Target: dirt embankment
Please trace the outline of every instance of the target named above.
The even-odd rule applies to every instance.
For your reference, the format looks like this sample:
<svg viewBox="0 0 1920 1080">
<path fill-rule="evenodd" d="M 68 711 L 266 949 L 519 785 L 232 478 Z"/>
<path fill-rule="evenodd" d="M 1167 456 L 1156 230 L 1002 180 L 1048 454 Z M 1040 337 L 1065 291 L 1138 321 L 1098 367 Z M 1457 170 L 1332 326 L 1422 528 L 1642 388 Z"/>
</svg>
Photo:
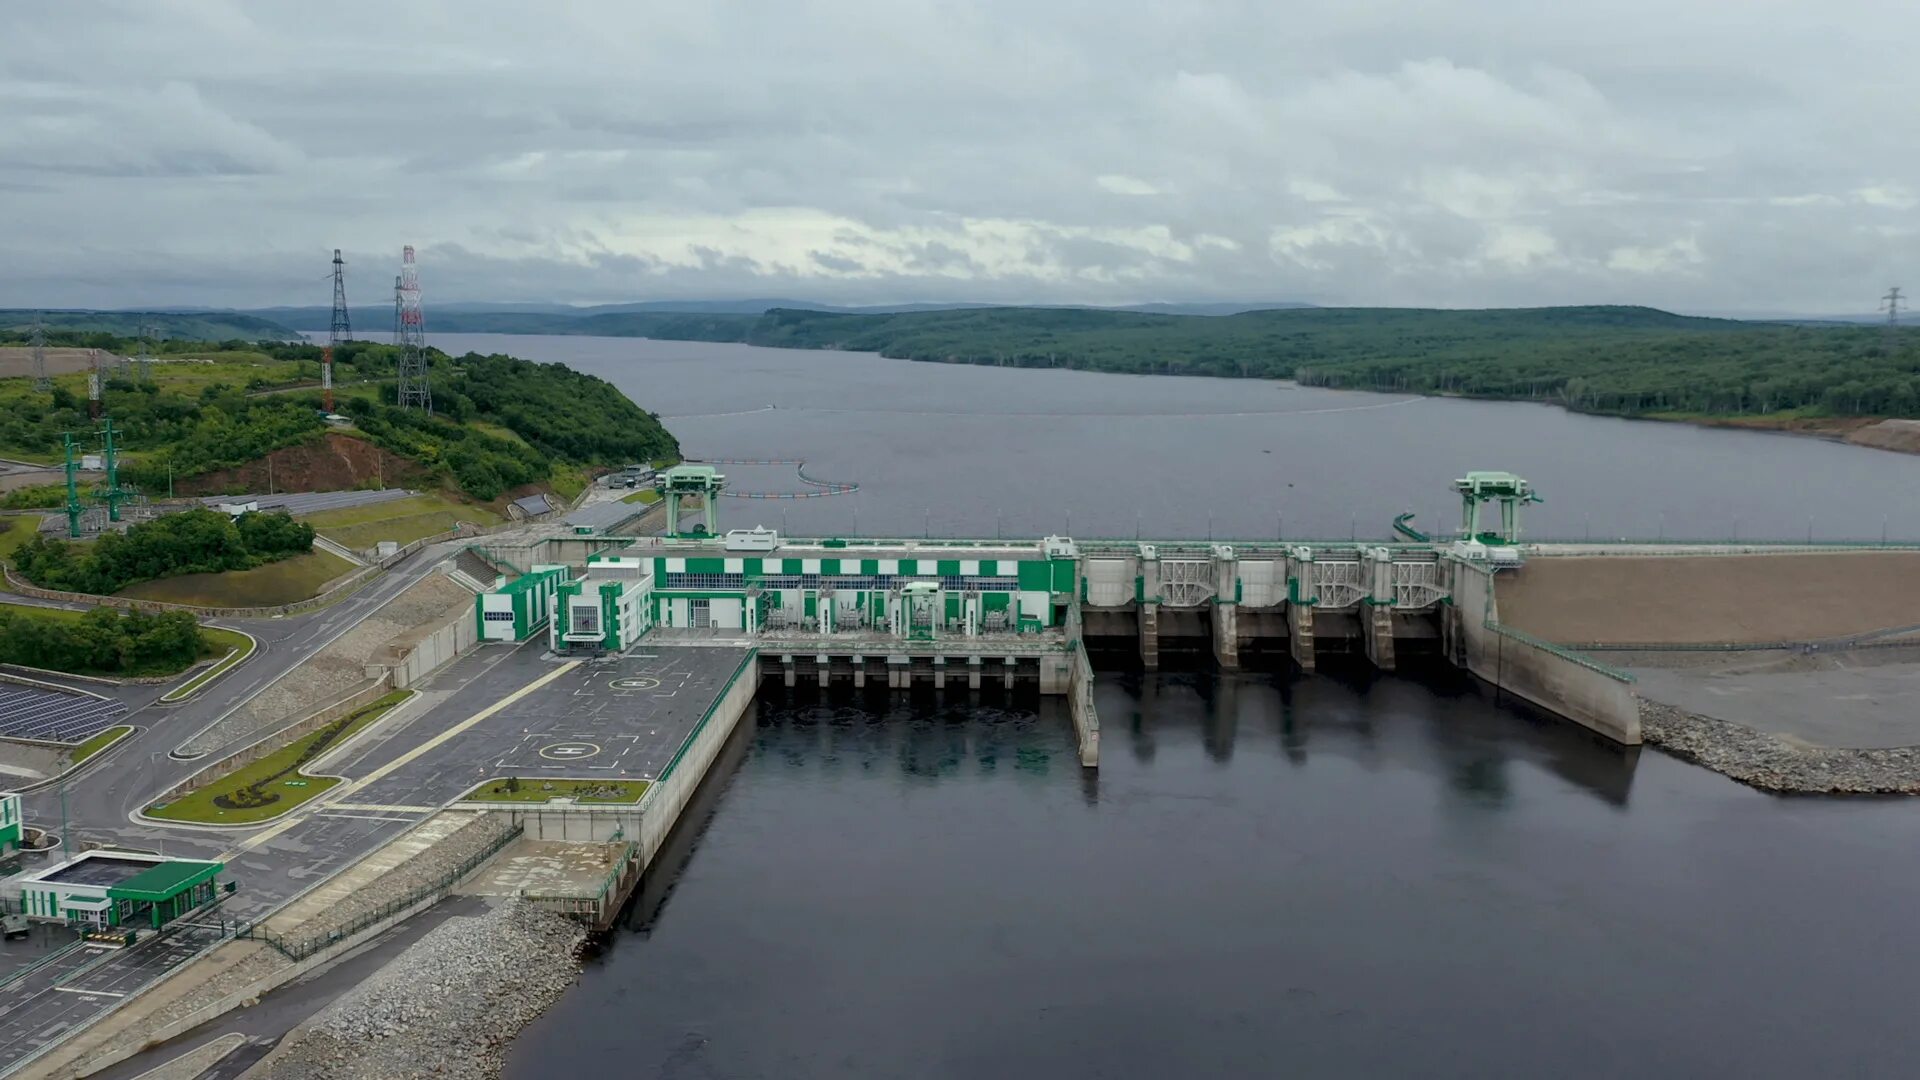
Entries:
<svg viewBox="0 0 1920 1080">
<path fill-rule="evenodd" d="M 48 375 L 58 375 L 84 372 L 90 369 L 90 349 L 47 346 L 44 351 L 45 365 Z M 26 377 L 33 374 L 31 346 L 0 346 L 0 377 Z M 117 355 L 100 350 L 100 359 L 103 364 L 117 365 L 121 358 Z"/>
<path fill-rule="evenodd" d="M 1846 442 L 1869 447 L 1911 453 L 1920 453 L 1920 420 L 1902 419 L 1888 419 L 1862 427 L 1849 433 L 1846 437 Z"/>
<path fill-rule="evenodd" d="M 1819 641 L 1920 623 L 1920 552 L 1834 552 L 1830 553 L 1709 556 L 1535 557 L 1516 573 L 1500 577 L 1497 595 L 1501 622 L 1560 644 L 1691 644 Z"/>
<path fill-rule="evenodd" d="M 306 444 L 277 450 L 256 461 L 230 469 L 219 470 L 177 482 L 176 489 L 180 494 L 195 495 L 268 492 L 270 482 L 274 491 L 337 491 L 377 484 L 387 487 L 423 487 L 429 472 L 414 461 L 393 454 L 360 439 L 337 432 L 329 432 Z"/>
</svg>

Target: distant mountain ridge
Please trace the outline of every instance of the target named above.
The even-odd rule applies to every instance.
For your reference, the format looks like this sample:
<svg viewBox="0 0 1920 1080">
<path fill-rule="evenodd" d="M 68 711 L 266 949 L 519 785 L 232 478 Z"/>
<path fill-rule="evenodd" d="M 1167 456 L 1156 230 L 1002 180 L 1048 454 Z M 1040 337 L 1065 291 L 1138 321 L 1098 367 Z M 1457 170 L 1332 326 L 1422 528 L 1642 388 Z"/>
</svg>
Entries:
<svg viewBox="0 0 1920 1080">
<path fill-rule="evenodd" d="M 969 302 L 842 306 L 787 299 L 746 299 L 738 300 L 667 300 L 581 306 L 531 303 L 458 302 L 427 306 L 428 329 L 456 333 L 560 334 L 610 334 L 623 337 L 622 331 L 607 329 L 606 315 L 700 315 L 759 316 L 774 310 L 803 310 L 832 314 L 877 315 L 995 309 L 1115 311 L 1172 315 L 1227 316 L 1251 311 L 1305 309 L 1315 305 L 1293 302 L 1163 302 L 1111 307 L 1087 305 L 1010 305 Z M 324 331 L 330 327 L 331 310 L 328 306 L 253 308 L 237 312 L 278 322 L 302 331 Z M 360 333 L 391 328 L 391 304 L 350 307 L 350 321 Z"/>
<path fill-rule="evenodd" d="M 290 341 L 301 338 L 296 328 L 261 315 L 228 311 L 125 311 L 0 309 L 0 329 L 28 329 L 38 322 L 47 329 L 109 334 L 127 338 L 140 337 L 144 326 L 155 326 L 162 337 L 205 341 L 258 340 Z"/>
</svg>

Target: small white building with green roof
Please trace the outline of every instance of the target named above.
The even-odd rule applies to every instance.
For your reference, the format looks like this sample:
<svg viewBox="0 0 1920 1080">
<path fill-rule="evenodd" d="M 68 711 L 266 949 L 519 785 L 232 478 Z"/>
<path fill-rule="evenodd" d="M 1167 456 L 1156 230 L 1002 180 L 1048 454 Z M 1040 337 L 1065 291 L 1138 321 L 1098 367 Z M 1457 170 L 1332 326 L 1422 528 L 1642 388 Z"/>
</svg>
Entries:
<svg viewBox="0 0 1920 1080">
<path fill-rule="evenodd" d="M 16 907 L 29 918 L 97 928 L 159 928 L 213 901 L 223 889 L 217 879 L 226 867 L 223 862 L 173 859 L 143 853 L 95 849 L 45 869 L 17 876 L 7 882 L 9 892 L 17 892 Z"/>
</svg>

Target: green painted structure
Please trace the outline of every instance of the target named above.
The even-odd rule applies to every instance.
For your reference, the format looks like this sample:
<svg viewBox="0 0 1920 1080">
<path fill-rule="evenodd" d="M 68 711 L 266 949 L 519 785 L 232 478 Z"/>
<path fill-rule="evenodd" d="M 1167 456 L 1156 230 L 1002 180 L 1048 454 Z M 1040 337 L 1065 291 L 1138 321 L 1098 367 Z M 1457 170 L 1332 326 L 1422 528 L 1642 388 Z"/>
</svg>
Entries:
<svg viewBox="0 0 1920 1080">
<path fill-rule="evenodd" d="M 665 470 L 656 477 L 655 486 L 665 502 L 667 513 L 666 535 L 670 537 L 714 537 L 717 530 L 717 503 L 727 478 L 711 465 L 681 464 Z M 691 498 L 700 498 L 699 517 L 683 531 L 681 517 L 684 510 L 684 501 Z"/>
<path fill-rule="evenodd" d="M 226 869 L 223 862 L 169 859 L 144 853 L 97 850 L 13 880 L 19 891 L 18 906 L 27 917 L 99 928 L 159 928 L 213 901 L 222 889 L 217 877 Z"/>
<path fill-rule="evenodd" d="M 561 587 L 569 578 L 568 567 L 557 565 L 542 565 L 496 589 L 475 596 L 475 618 L 478 640 L 520 642 L 547 628 L 553 613 L 554 601 Z"/>
<path fill-rule="evenodd" d="M 654 626 L 652 599 L 653 580 L 642 560 L 603 556 L 590 557 L 584 577 L 559 583 L 553 601 L 553 617 L 549 626 L 549 645 L 555 653 L 565 655 L 581 653 L 617 653 L 629 648 Z"/>
<path fill-rule="evenodd" d="M 1462 497 L 1462 538 L 1484 544 L 1511 545 L 1518 542 L 1520 535 L 1520 506 L 1544 501 L 1527 481 L 1513 473 L 1500 471 L 1472 471 L 1454 482 L 1454 488 Z M 1485 519 L 1489 502 L 1498 506 L 1498 528 Z"/>
<path fill-rule="evenodd" d="M 24 823 L 22 809 L 22 798 L 17 794 L 5 793 L 0 795 L 0 856 L 6 855 L 24 846 Z"/>
<path fill-rule="evenodd" d="M 1076 593 L 1076 556 L 1069 545 L 1008 546 L 1004 549 L 942 548 L 935 543 L 870 550 L 784 545 L 762 556 L 720 553 L 652 556 L 654 623 L 661 628 L 731 631 L 749 635 L 783 631 L 819 633 L 865 631 L 911 640 L 988 633 L 1040 632 L 1062 624 L 1065 606 Z"/>
</svg>

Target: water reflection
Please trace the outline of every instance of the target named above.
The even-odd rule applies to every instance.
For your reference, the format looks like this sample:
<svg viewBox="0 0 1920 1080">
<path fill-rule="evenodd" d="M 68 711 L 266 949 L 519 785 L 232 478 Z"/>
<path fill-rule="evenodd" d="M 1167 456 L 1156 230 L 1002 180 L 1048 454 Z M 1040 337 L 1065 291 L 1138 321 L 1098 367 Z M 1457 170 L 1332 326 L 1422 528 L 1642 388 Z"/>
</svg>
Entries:
<svg viewBox="0 0 1920 1080">
<path fill-rule="evenodd" d="M 506 1076 L 605 1075 L 937 1077 L 1099 1075 L 1623 1075 L 1653 1059 L 1674 1075 L 1817 1075 L 1835 1045 L 1856 1047 L 1860 1074 L 1897 1075 L 1914 1045 L 1898 972 L 1910 968 L 1911 850 L 1920 840 L 1920 806 L 1768 799 L 1661 755 L 1624 753 L 1568 725 L 1511 708 L 1446 670 L 1384 677 L 1356 668 L 1311 676 L 1102 673 L 1095 686 L 1109 740 L 1100 772 L 1079 769 L 1070 724 L 1051 699 L 875 696 L 766 689 L 751 724 L 742 726 L 609 947 L 564 1000 L 516 1043 Z M 1794 980 L 1810 988 L 1785 1004 L 1775 988 Z"/>
</svg>

